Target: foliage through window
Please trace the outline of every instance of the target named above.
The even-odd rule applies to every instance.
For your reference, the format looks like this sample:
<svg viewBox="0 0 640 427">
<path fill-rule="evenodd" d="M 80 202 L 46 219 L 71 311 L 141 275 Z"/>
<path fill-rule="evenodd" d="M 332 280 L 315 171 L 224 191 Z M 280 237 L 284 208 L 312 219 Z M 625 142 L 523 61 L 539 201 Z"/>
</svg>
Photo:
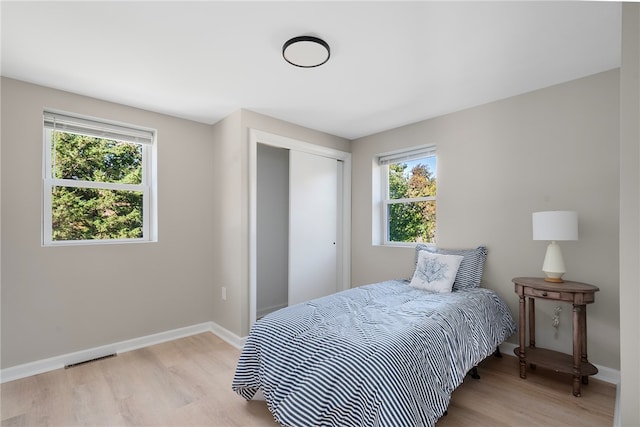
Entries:
<svg viewBox="0 0 640 427">
<path fill-rule="evenodd" d="M 151 176 L 153 132 L 54 113 L 44 112 L 44 212 L 43 241 L 44 245 L 87 242 L 151 241 Z"/>
<path fill-rule="evenodd" d="M 385 243 L 435 243 L 436 235 L 436 156 L 434 147 L 428 147 L 380 157 L 383 172 L 386 176 L 382 206 L 385 228 Z"/>
</svg>

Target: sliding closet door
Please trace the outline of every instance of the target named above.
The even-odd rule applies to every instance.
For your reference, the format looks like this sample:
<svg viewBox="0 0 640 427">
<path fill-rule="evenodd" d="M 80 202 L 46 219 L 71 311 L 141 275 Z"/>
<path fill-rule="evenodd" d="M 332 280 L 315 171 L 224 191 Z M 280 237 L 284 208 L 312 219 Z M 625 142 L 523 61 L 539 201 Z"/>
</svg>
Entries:
<svg viewBox="0 0 640 427">
<path fill-rule="evenodd" d="M 292 150 L 289 157 L 289 193 L 290 197 L 289 204 L 289 305 L 328 295 L 337 291 L 337 244 L 338 190 L 338 160 Z"/>
</svg>

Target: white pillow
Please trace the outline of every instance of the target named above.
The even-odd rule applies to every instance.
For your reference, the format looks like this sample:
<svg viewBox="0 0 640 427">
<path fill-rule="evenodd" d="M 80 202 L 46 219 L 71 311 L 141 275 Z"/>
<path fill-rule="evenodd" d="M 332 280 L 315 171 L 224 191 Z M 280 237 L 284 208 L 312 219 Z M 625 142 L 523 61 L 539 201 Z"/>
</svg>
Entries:
<svg viewBox="0 0 640 427">
<path fill-rule="evenodd" d="M 420 251 L 416 268 L 412 279 L 410 285 L 416 288 L 435 292 L 444 293 L 451 292 L 454 280 L 460 265 L 464 257 L 460 255 L 453 255 L 432 253 L 427 251 Z"/>
</svg>

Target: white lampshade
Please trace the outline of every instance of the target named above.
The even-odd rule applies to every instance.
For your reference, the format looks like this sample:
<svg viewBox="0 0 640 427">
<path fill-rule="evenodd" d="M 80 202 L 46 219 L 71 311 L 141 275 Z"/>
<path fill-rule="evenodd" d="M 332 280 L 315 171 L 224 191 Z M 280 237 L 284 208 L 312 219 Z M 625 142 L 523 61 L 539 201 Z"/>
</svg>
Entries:
<svg viewBox="0 0 640 427">
<path fill-rule="evenodd" d="M 543 212 L 536 212 L 532 214 L 533 234 L 533 240 L 559 241 L 566 240 L 578 240 L 578 223 L 577 212 L 573 211 L 545 211 Z"/>
<path fill-rule="evenodd" d="M 545 280 L 549 282 L 555 282 L 559 283 L 563 282 L 562 277 L 566 270 L 560 248 L 556 241 L 565 240 L 578 240 L 578 229 L 577 212 L 571 211 L 547 211 L 543 212 L 537 212 L 532 214 L 533 235 L 533 240 L 544 240 L 551 241 L 547 249 L 542 269 L 546 276 Z"/>
</svg>

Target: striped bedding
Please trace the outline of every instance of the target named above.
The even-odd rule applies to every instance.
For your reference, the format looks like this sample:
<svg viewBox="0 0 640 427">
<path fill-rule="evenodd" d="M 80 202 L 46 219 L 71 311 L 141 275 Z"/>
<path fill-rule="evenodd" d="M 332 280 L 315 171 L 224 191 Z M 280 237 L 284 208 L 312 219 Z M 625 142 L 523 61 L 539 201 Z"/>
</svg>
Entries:
<svg viewBox="0 0 640 427">
<path fill-rule="evenodd" d="M 234 390 L 249 401 L 260 388 L 275 420 L 285 426 L 432 426 L 446 411 L 452 391 L 461 384 L 467 372 L 495 350 L 496 346 L 515 332 L 515 324 L 508 308 L 495 292 L 481 288 L 468 289 L 444 294 L 436 294 L 413 288 L 404 280 L 394 280 L 356 288 L 286 308 L 266 316 L 254 325 L 239 359 L 232 386 Z"/>
</svg>

